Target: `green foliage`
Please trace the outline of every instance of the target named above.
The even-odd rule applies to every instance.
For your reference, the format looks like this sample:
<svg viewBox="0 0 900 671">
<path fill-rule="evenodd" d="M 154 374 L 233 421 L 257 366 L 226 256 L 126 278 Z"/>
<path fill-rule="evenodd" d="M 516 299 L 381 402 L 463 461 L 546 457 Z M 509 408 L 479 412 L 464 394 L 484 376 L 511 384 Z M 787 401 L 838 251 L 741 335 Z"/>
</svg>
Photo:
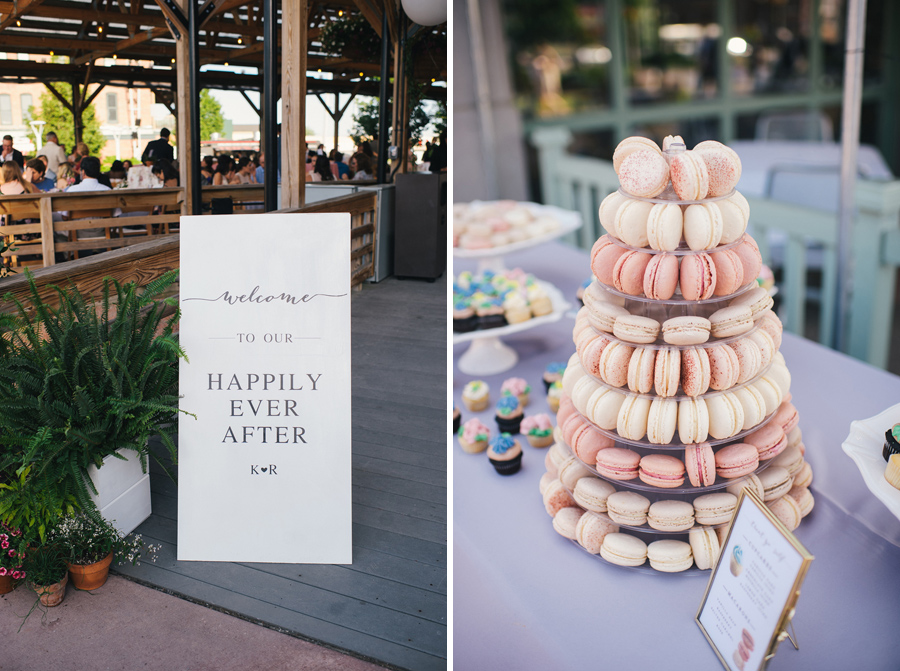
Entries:
<svg viewBox="0 0 900 671">
<path fill-rule="evenodd" d="M 50 131 L 56 131 L 61 146 L 70 154 L 75 150 L 74 117 L 49 90 L 45 90 L 40 97 L 40 111 L 35 113 L 36 118 L 43 120 L 46 124 L 43 128 L 44 134 Z M 99 156 L 106 143 L 106 138 L 100 130 L 100 123 L 96 118 L 94 105 L 90 104 L 84 111 L 82 116 L 83 124 L 83 134 L 82 139 L 88 146 L 92 156 Z M 72 84 L 61 82 L 56 82 L 52 84 L 70 103 L 72 100 Z"/>
<path fill-rule="evenodd" d="M 101 466 L 103 459 L 122 449 L 135 452 L 146 472 L 149 436 L 158 433 L 174 461 L 177 451 L 173 439 L 178 408 L 178 359 L 184 355 L 172 332 L 179 315 L 176 299 L 157 300 L 161 293 L 174 282 L 178 274 L 173 271 L 148 284 L 141 292 L 135 284 L 105 279 L 98 304 L 72 286 L 65 290 L 54 286 L 60 306 L 56 309 L 43 301 L 29 272 L 30 298 L 25 304 L 9 294 L 4 298 L 17 306 L 15 314 L 0 314 L 0 329 L 7 337 L 0 339 L 0 520 L 41 541 L 60 517 L 78 508 L 99 519 L 89 492 L 97 492 L 88 474 L 89 465 Z M 163 317 L 165 305 L 175 306 L 174 315 Z"/>
<path fill-rule="evenodd" d="M 561 41 L 583 41 L 585 35 L 577 14 L 579 4 L 574 0 L 559 0 L 550 4 L 543 0 L 502 0 L 506 31 L 514 53 L 543 44 Z"/>
<path fill-rule="evenodd" d="M 361 14 L 354 14 L 325 23 L 320 34 L 323 51 L 330 55 L 341 56 L 349 59 L 376 62 L 380 61 L 382 42 L 381 38 Z"/>
<path fill-rule="evenodd" d="M 357 104 L 357 110 L 353 116 L 355 127 L 351 130 L 350 135 L 357 146 L 364 140 L 368 140 L 372 141 L 377 137 L 379 124 L 379 114 L 380 102 L 378 98 L 371 98 L 367 100 L 360 98 Z"/>
<path fill-rule="evenodd" d="M 140 535 L 124 537 L 111 522 L 104 519 L 97 520 L 82 512 L 67 516 L 48 534 L 47 543 L 60 549 L 69 564 L 87 565 L 102 561 L 110 553 L 114 554 L 120 563 L 127 561 L 133 565 L 137 564 L 145 546 L 153 561 L 159 546 L 145 545 Z"/>
<path fill-rule="evenodd" d="M 213 133 L 220 133 L 224 128 L 224 118 L 221 105 L 217 99 L 213 97 L 208 89 L 202 89 L 200 93 L 200 128 L 201 140 L 210 140 Z"/>
<path fill-rule="evenodd" d="M 24 566 L 27 579 L 35 585 L 43 587 L 52 585 L 61 581 L 66 576 L 68 569 L 62 552 L 57 546 L 42 546 L 26 555 Z"/>
<path fill-rule="evenodd" d="M 431 122 L 434 134 L 438 136 L 443 132 L 447 130 L 448 123 L 447 120 L 447 110 L 446 101 L 437 101 L 437 109 L 431 118 Z"/>
</svg>

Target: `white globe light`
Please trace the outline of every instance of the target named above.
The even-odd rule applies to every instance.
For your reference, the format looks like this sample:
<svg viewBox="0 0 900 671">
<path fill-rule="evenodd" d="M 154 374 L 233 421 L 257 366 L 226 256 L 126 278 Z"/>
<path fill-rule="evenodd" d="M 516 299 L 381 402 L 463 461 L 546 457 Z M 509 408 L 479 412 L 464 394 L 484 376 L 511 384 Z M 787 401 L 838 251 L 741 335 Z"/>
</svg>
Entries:
<svg viewBox="0 0 900 671">
<path fill-rule="evenodd" d="M 418 24 L 425 26 L 432 26 L 444 23 L 447 19 L 447 4 L 446 0 L 402 0 L 402 7 L 411 20 Z"/>
</svg>

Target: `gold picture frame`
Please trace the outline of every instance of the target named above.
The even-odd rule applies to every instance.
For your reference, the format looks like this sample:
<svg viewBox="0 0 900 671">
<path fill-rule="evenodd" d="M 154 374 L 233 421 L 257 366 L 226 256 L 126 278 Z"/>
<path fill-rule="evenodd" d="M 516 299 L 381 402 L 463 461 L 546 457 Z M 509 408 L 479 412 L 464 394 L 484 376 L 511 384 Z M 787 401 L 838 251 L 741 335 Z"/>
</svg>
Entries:
<svg viewBox="0 0 900 671">
<path fill-rule="evenodd" d="M 695 619 L 698 625 L 720 661 L 728 671 L 762 671 L 775 653 L 780 642 L 788 637 L 799 650 L 795 637 L 788 633 L 802 585 L 814 557 L 754 493 L 744 489 L 741 494 L 730 526 Z M 764 647 L 756 645 L 757 638 L 767 643 Z"/>
</svg>

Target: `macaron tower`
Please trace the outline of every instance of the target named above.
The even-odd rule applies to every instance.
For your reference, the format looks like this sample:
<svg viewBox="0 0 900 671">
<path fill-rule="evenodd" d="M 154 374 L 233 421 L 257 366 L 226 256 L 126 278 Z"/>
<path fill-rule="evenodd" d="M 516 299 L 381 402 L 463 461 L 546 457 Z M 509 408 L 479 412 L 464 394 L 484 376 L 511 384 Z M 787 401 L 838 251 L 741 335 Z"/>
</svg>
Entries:
<svg viewBox="0 0 900 671">
<path fill-rule="evenodd" d="M 812 477 L 790 393 L 791 375 L 780 352 L 783 325 L 772 310 L 773 300 L 756 282 L 762 264 L 758 245 L 747 232 L 749 203 L 735 188 L 742 171 L 736 152 L 715 141 L 706 141 L 687 151 L 682 138 L 669 136 L 660 147 L 646 138 L 629 138 L 620 143 L 613 158 L 621 188 L 602 200 L 598 215 L 605 232 L 592 247 L 590 267 L 595 280 L 586 287 L 573 332 L 575 350 L 563 373 L 555 443 L 548 453 L 546 481 L 556 477 L 570 495 L 559 500 L 587 512 L 579 520 L 593 520 L 590 544 L 574 541 L 609 563 L 671 573 L 707 569 L 715 564 L 722 531 L 731 518 L 742 489 L 753 490 L 791 531 L 812 508 L 809 487 Z M 559 465 L 574 457 L 583 466 L 581 479 L 561 478 Z M 604 506 L 584 506 L 584 493 L 603 482 Z M 692 546 L 703 549 L 701 557 L 692 557 Z"/>
</svg>

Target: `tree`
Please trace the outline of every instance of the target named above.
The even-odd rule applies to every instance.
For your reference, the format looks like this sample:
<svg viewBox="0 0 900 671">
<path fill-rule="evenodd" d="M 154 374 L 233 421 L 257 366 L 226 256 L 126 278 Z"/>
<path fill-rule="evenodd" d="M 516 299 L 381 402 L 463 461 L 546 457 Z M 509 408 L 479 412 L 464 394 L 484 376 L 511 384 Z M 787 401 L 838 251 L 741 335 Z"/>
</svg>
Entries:
<svg viewBox="0 0 900 671">
<path fill-rule="evenodd" d="M 208 89 L 202 89 L 200 93 L 200 130 L 201 140 L 210 140 L 213 133 L 220 133 L 224 127 L 224 118 L 222 111 L 221 103 L 215 98 L 211 94 Z"/>
<path fill-rule="evenodd" d="M 360 99 L 357 105 L 357 110 L 352 117 L 356 125 L 352 130 L 350 134 L 357 146 L 364 140 L 374 140 L 377 136 L 379 124 L 379 112 L 380 102 L 378 98 L 372 98 L 368 100 Z"/>
<path fill-rule="evenodd" d="M 55 131 L 59 140 L 60 145 L 64 147 L 68 153 L 73 153 L 75 146 L 74 116 L 50 91 L 46 90 L 40 97 L 40 110 L 38 118 L 47 123 L 43 128 L 44 132 Z M 106 137 L 100 130 L 100 122 L 96 119 L 94 104 L 87 106 L 82 115 L 83 126 L 82 141 L 88 145 L 91 155 L 99 156 L 106 143 Z M 70 104 L 72 100 L 72 87 L 70 83 L 57 82 L 52 85 Z"/>
</svg>

